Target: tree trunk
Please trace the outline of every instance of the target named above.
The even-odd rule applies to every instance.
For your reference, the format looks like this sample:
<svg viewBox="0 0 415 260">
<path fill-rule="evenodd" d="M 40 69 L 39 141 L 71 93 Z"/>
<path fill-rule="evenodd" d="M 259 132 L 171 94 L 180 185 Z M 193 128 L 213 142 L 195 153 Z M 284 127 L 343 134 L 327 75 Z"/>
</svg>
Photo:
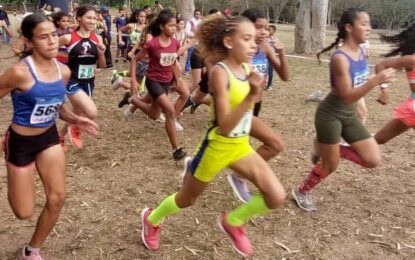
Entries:
<svg viewBox="0 0 415 260">
<path fill-rule="evenodd" d="M 295 35 L 295 52 L 298 53 L 305 53 L 309 51 L 307 48 L 308 48 L 307 44 L 309 41 L 311 37 L 310 35 L 311 31 L 311 4 L 312 0 L 301 0 L 300 6 L 298 12 L 296 20 Z"/>
<path fill-rule="evenodd" d="M 326 30 L 326 26 L 328 7 L 328 0 L 301 0 L 300 7 L 297 15 L 295 33 L 295 52 L 300 53 L 311 54 L 315 54 L 323 47 Z"/>
<path fill-rule="evenodd" d="M 195 8 L 194 1 L 195 0 L 175 0 L 178 12 L 179 13 L 181 14 L 183 19 L 187 22 L 189 20 L 193 17 Z"/>
</svg>

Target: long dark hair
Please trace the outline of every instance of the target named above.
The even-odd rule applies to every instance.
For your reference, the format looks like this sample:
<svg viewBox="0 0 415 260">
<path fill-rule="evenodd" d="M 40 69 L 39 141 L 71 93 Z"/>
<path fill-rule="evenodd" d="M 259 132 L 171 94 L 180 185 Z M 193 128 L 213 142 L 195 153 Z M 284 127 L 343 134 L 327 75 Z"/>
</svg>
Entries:
<svg viewBox="0 0 415 260">
<path fill-rule="evenodd" d="M 389 36 L 387 35 L 381 35 L 381 40 L 385 42 L 389 43 L 393 45 L 393 49 L 388 53 L 383 55 L 385 57 L 389 57 L 399 55 L 411 55 L 415 53 L 415 20 L 408 28 L 398 34 Z"/>
<path fill-rule="evenodd" d="M 150 33 L 154 36 L 159 36 L 161 33 L 161 27 L 166 25 L 171 19 L 175 19 L 175 16 L 170 9 L 164 9 L 162 10 L 161 10 L 156 19 L 152 20 L 149 25 Z"/>
<path fill-rule="evenodd" d="M 84 16 L 87 12 L 92 11 L 96 12 L 96 8 L 95 10 L 94 6 L 90 5 L 81 5 L 83 6 L 79 6 L 76 13 L 76 18 L 79 18 Z M 79 25 L 76 29 L 77 31 L 79 30 L 81 25 L 79 23 Z"/>
<path fill-rule="evenodd" d="M 346 29 L 345 28 L 347 24 L 353 25 L 356 18 L 361 12 L 365 12 L 362 9 L 358 8 L 350 8 L 343 12 L 343 13 L 338 23 L 337 22 L 338 31 L 337 36 L 334 42 L 329 46 L 325 48 L 320 52 L 317 55 L 317 57 L 320 61 L 320 55 L 332 49 L 337 46 L 340 42 L 340 41 L 345 39 L 347 35 L 346 33 Z"/>
</svg>

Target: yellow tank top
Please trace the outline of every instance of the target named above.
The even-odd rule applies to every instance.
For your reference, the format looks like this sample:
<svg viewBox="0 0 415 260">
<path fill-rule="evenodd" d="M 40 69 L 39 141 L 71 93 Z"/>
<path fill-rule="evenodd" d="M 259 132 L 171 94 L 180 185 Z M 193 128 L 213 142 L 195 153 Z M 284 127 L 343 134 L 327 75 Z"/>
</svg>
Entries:
<svg viewBox="0 0 415 260">
<path fill-rule="evenodd" d="M 240 105 L 249 93 L 250 89 L 248 78 L 250 71 L 248 64 L 243 64 L 244 69 L 246 73 L 246 79 L 241 79 L 235 76 L 233 72 L 228 68 L 228 66 L 221 62 L 217 64 L 222 67 L 226 70 L 228 77 L 229 84 L 228 85 L 228 104 L 231 111 L 235 111 L 236 107 Z M 245 137 L 249 137 L 251 127 L 253 112 L 252 110 L 254 103 L 249 111 L 245 112 L 243 116 L 239 122 L 227 137 L 217 133 L 216 115 L 214 106 L 214 102 L 212 102 L 211 128 L 214 130 L 212 134 L 221 136 L 220 140 L 221 139 L 237 139 Z M 230 142 L 234 141 L 229 140 Z"/>
</svg>

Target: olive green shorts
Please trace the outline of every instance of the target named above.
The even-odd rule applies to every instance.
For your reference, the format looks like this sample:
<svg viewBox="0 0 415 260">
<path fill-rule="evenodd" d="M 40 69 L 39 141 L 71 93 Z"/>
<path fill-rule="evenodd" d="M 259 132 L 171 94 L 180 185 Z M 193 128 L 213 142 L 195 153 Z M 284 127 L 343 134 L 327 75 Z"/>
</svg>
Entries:
<svg viewBox="0 0 415 260">
<path fill-rule="evenodd" d="M 356 111 L 356 104 L 348 105 L 344 105 L 339 98 L 331 94 L 329 94 L 320 104 L 315 115 L 315 125 L 317 136 L 317 142 L 324 144 L 336 144 L 340 142 L 342 137 L 347 143 L 352 144 L 352 143 L 370 138 L 371 136 L 361 121 L 357 116 Z"/>
</svg>

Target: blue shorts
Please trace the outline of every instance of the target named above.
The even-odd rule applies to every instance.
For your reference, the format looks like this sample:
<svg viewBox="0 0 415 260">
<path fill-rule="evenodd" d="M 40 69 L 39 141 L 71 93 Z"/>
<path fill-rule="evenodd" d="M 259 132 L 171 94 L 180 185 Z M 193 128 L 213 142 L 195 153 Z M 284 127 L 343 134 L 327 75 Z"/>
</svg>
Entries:
<svg viewBox="0 0 415 260">
<path fill-rule="evenodd" d="M 80 91 L 84 91 L 89 97 L 92 97 L 94 88 L 94 82 L 86 83 L 88 82 L 78 82 L 74 80 L 70 79 L 66 87 L 67 93 L 69 96 L 73 95 Z"/>
</svg>

